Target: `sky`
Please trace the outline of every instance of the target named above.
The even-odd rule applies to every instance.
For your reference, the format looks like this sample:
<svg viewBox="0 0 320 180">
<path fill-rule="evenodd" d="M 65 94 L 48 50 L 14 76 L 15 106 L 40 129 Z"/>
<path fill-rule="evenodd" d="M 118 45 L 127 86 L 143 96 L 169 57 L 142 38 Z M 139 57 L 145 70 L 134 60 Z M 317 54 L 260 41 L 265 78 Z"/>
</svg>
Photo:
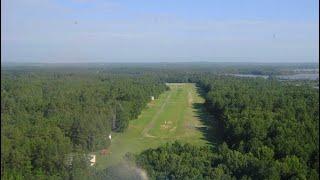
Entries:
<svg viewBox="0 0 320 180">
<path fill-rule="evenodd" d="M 192 0 L 72 0 L 1 0 L 1 62 L 41 62 L 45 63 L 60 62 L 180 62 L 198 61 L 227 62 L 319 62 L 319 2 L 314 0 Z"/>
</svg>

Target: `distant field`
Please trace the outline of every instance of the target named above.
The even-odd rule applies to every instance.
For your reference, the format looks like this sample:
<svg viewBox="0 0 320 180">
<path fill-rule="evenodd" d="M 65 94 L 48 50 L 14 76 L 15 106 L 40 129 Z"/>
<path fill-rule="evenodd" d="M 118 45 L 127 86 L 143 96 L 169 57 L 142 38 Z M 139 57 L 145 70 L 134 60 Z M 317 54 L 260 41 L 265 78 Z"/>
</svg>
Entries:
<svg viewBox="0 0 320 180">
<path fill-rule="evenodd" d="M 129 128 L 123 133 L 113 133 L 111 145 L 109 149 L 111 153 L 102 157 L 97 152 L 97 168 L 100 169 L 119 163 L 126 152 L 138 153 L 148 148 L 153 148 L 165 143 L 177 140 L 194 144 L 201 145 L 209 144 L 200 129 L 206 129 L 207 127 L 203 125 L 197 112 L 197 105 L 201 104 L 205 101 L 197 92 L 195 84 L 187 83 L 169 83 L 170 90 L 164 93 L 157 99 L 149 103 L 147 108 L 143 110 L 138 119 L 130 121 Z"/>
</svg>

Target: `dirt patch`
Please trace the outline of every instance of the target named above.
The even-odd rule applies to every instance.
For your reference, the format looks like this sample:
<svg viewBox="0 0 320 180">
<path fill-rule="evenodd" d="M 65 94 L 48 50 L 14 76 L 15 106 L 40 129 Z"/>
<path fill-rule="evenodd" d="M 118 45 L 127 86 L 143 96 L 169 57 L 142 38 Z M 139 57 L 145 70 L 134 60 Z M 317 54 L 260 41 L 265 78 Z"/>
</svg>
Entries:
<svg viewBox="0 0 320 180">
<path fill-rule="evenodd" d="M 163 124 L 159 127 L 162 129 L 169 129 L 171 127 L 172 123 L 172 121 L 165 121 L 164 124 Z"/>
<path fill-rule="evenodd" d="M 170 127 L 171 126 L 167 125 L 164 124 L 160 126 L 160 129 L 169 129 Z"/>
<path fill-rule="evenodd" d="M 130 123 L 128 128 L 134 129 L 138 129 L 138 127 L 134 125 L 130 125 Z"/>
<path fill-rule="evenodd" d="M 153 107 L 154 105 L 155 107 L 155 102 L 153 101 L 147 104 L 148 109 L 149 108 Z"/>
<path fill-rule="evenodd" d="M 156 136 L 153 136 L 147 133 L 144 135 L 145 137 L 156 138 Z"/>
<path fill-rule="evenodd" d="M 173 127 L 173 128 L 168 131 L 174 131 L 176 128 L 177 127 Z"/>
<path fill-rule="evenodd" d="M 188 104 L 190 108 L 192 105 L 193 100 L 191 92 L 189 90 L 188 95 Z"/>
</svg>

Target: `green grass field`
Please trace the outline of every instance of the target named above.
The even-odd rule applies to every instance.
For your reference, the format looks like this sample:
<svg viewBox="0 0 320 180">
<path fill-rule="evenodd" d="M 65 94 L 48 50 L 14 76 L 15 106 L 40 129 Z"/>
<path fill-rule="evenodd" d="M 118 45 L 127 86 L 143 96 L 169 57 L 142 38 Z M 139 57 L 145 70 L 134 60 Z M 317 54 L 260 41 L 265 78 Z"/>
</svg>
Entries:
<svg viewBox="0 0 320 180">
<path fill-rule="evenodd" d="M 187 83 L 169 83 L 170 90 L 164 93 L 157 99 L 149 103 L 147 107 L 142 112 L 138 119 L 130 121 L 128 129 L 123 133 L 113 133 L 112 138 L 111 145 L 109 149 L 110 153 L 107 155 L 102 156 L 97 152 L 97 161 L 96 166 L 98 169 L 102 169 L 120 162 L 123 158 L 126 152 L 137 153 L 149 148 L 154 148 L 160 145 L 177 140 L 198 145 L 211 145 L 209 143 L 200 129 L 207 129 L 207 128 L 200 119 L 199 110 L 196 105 L 202 104 L 204 100 L 198 93 L 195 84 Z"/>
</svg>

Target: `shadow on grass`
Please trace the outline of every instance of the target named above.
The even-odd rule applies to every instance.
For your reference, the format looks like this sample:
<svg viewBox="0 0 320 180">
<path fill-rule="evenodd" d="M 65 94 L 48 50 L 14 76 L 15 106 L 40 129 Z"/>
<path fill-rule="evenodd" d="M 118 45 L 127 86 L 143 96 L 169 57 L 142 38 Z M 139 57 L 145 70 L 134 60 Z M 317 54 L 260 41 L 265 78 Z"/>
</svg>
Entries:
<svg viewBox="0 0 320 180">
<path fill-rule="evenodd" d="M 216 118 L 207 111 L 203 103 L 192 103 L 194 110 L 195 108 L 196 115 L 202 122 L 204 126 L 200 127 L 196 127 L 197 129 L 203 133 L 205 140 L 209 141 L 209 145 L 212 145 L 214 149 L 217 145 L 221 144 L 223 140 L 222 131 L 222 129 L 218 122 Z M 197 87 L 197 91 L 200 95 L 201 97 L 205 98 L 205 94 L 201 89 L 200 87 Z"/>
</svg>

